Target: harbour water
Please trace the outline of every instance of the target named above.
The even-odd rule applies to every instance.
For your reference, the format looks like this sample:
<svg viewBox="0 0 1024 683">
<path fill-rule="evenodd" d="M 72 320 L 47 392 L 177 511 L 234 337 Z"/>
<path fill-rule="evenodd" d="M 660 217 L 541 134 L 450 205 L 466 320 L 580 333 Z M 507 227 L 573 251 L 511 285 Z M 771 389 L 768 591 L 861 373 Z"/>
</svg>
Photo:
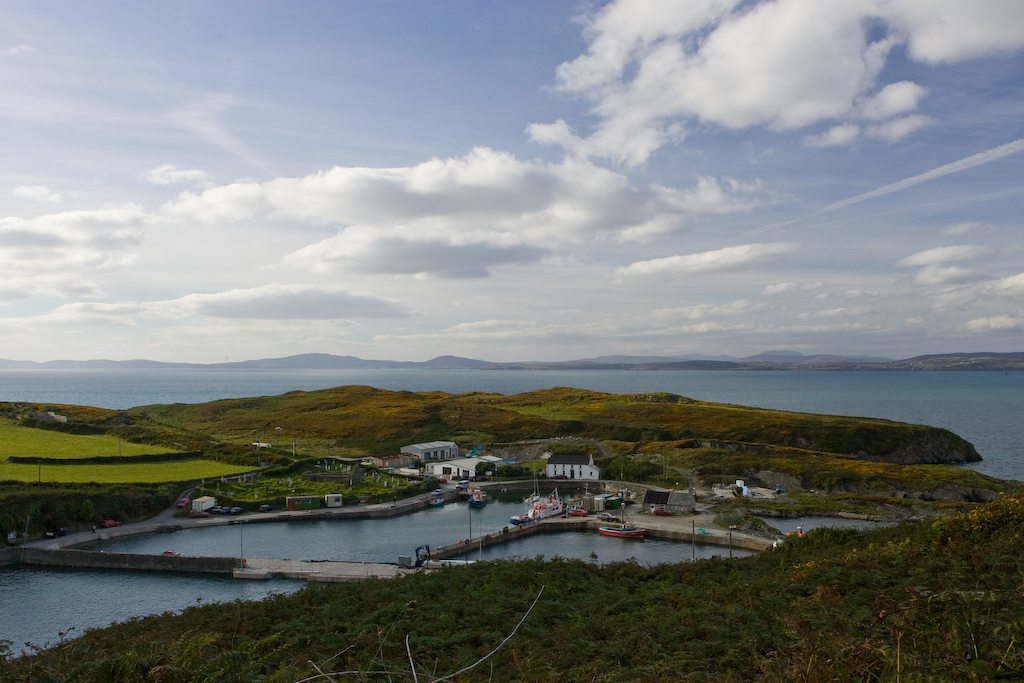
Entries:
<svg viewBox="0 0 1024 683">
<path fill-rule="evenodd" d="M 522 503 L 493 502 L 481 509 L 453 503 L 441 508 L 430 508 L 403 517 L 381 520 L 344 520 L 243 524 L 133 536 L 82 546 L 94 550 L 155 554 L 171 549 L 186 556 L 219 556 L 317 561 L 396 562 L 399 555 L 413 555 L 417 546 L 425 544 L 437 547 L 495 532 L 508 525 L 510 516 L 523 511 Z M 72 627 L 71 638 L 87 629 L 148 614 L 180 610 L 200 602 L 224 602 L 240 599 L 259 599 L 276 592 L 293 592 L 305 583 L 276 579 L 269 582 L 252 582 L 221 578 L 135 572 L 107 572 L 17 568 L 0 570 L 0 640 L 11 640 L 19 650 L 27 641 L 38 645 L 55 642 Z M 729 555 L 727 548 L 652 540 L 630 541 L 602 537 L 595 533 L 567 533 L 535 535 L 514 544 L 494 546 L 464 558 L 488 560 L 503 558 L 560 557 L 602 563 L 630 560 L 649 565 Z M 737 548 L 731 552 L 734 557 L 748 556 L 752 552 Z"/>
<path fill-rule="evenodd" d="M 670 392 L 702 400 L 804 412 L 875 417 L 947 428 L 973 443 L 985 460 L 971 467 L 996 477 L 1024 479 L 1024 373 L 946 372 L 765 372 L 386 370 L 328 371 L 214 371 L 180 370 L 120 371 L 0 371 L 0 400 L 91 405 L 116 409 L 159 403 L 203 401 L 359 384 L 394 390 L 484 391 L 509 394 L 564 385 L 613 393 Z M 227 579 L 144 574 L 16 569 L 0 571 L 0 638 L 14 641 L 17 650 L 27 641 L 38 644 L 57 642 L 59 633 L 75 626 L 72 637 L 86 628 L 157 612 L 182 609 L 197 602 L 258 599 L 272 592 L 296 591 L 303 583 L 277 580 L 258 584 Z M 470 512 L 465 506 L 452 505 L 392 520 L 228 526 L 204 531 L 125 539 L 115 549 L 157 553 L 169 548 L 186 554 L 317 559 L 392 562 L 421 544 L 442 545 L 468 536 Z M 643 564 L 688 560 L 691 546 L 658 541 L 631 542 L 570 533 L 532 537 L 515 545 L 484 550 L 481 558 L 557 556 L 602 562 L 635 559 Z M 493 504 L 473 513 L 473 536 L 498 530 L 519 507 Z M 697 558 L 723 553 L 722 548 L 697 547 Z M 803 525 L 806 531 L 817 523 L 815 519 Z"/>
</svg>

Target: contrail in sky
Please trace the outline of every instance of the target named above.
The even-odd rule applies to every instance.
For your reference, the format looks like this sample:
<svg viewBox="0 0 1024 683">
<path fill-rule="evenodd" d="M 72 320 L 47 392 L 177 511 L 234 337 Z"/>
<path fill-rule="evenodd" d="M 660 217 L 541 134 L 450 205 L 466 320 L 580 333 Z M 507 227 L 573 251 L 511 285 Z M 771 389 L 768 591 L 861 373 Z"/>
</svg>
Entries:
<svg viewBox="0 0 1024 683">
<path fill-rule="evenodd" d="M 822 209 L 803 217 L 749 231 L 744 235 L 752 235 L 793 224 L 814 217 L 863 201 L 905 189 L 932 179 L 972 168 L 1024 150 L 1024 137 L 1000 146 L 962 159 L 936 168 L 924 173 L 876 189 L 872 191 L 830 204 Z"/>
<path fill-rule="evenodd" d="M 1024 138 L 1017 140 L 939 167 L 922 174 L 879 188 L 870 192 L 855 196 L 829 205 L 813 215 L 818 215 L 869 199 L 901 190 L 927 181 L 936 178 L 974 167 L 1024 150 Z"/>
</svg>

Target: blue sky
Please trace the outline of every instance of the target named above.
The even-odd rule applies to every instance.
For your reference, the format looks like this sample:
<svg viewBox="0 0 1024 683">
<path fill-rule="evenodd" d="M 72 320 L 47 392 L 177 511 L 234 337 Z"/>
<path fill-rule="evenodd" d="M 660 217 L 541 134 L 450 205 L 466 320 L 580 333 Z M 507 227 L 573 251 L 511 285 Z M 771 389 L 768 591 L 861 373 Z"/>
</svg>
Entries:
<svg viewBox="0 0 1024 683">
<path fill-rule="evenodd" d="M 753 354 L 768 348 L 900 357 L 941 351 L 1020 351 L 1024 320 L 1024 5 L 1015 0 L 964 3 L 951 0 L 622 0 L 614 2 L 348 2 L 8 3 L 0 8 L 0 207 L 0 357 L 32 360 L 101 358 L 207 362 L 319 352 L 416 361 L 447 353 L 498 361 L 567 359 L 602 355 Z"/>
</svg>

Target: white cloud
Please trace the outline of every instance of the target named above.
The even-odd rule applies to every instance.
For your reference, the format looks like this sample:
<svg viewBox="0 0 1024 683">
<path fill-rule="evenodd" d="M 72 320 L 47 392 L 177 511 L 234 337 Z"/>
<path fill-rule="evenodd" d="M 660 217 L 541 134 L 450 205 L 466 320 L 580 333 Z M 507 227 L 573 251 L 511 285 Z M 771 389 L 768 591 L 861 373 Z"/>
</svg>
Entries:
<svg viewBox="0 0 1024 683">
<path fill-rule="evenodd" d="M 1024 318 L 1007 315 L 999 315 L 1001 316 L 985 317 L 971 320 L 965 325 L 969 330 L 977 332 L 982 332 L 1012 330 L 1019 330 L 1024 329 Z"/>
<path fill-rule="evenodd" d="M 797 283 L 791 282 L 787 282 L 766 286 L 759 294 L 763 296 L 770 296 L 780 294 L 787 292 L 794 291 L 797 287 Z"/>
<path fill-rule="evenodd" d="M 978 222 L 963 222 L 948 226 L 940 230 L 940 234 L 944 236 L 968 236 L 988 233 L 991 229 L 990 225 Z"/>
<path fill-rule="evenodd" d="M 804 146 L 815 147 L 828 147 L 845 146 L 851 144 L 859 137 L 860 131 L 860 127 L 852 124 L 842 124 L 833 127 L 827 131 L 823 133 L 806 137 L 804 141 Z"/>
<path fill-rule="evenodd" d="M 191 294 L 168 304 L 197 315 L 221 318 L 241 318 L 274 320 L 299 319 L 312 320 L 321 319 L 328 320 L 362 318 L 390 318 L 407 317 L 412 313 L 400 304 L 369 294 L 349 291 L 339 286 L 285 285 L 272 284 L 248 289 L 238 289 L 212 294 Z"/>
<path fill-rule="evenodd" d="M 913 59 L 929 62 L 951 62 L 1024 47 L 1024 13 L 1018 0 L 994 0 L 966 3 L 956 0 L 892 0 L 885 2 L 858 0 L 768 0 L 750 3 L 737 0 L 615 0 L 587 19 L 588 52 L 557 68 L 556 89 L 590 99 L 601 122 L 589 137 L 578 137 L 562 123 L 530 127 L 534 140 L 561 144 L 574 153 L 605 157 L 631 165 L 641 164 L 660 146 L 683 139 L 692 120 L 735 128 L 764 126 L 783 131 L 859 113 L 877 121 L 915 109 L 926 91 L 910 81 L 888 84 L 872 95 L 892 47 L 906 43 Z M 920 115 L 873 128 L 871 134 L 890 141 L 898 140 L 931 121 Z M 813 136 L 808 144 L 850 142 L 853 129 L 839 128 L 833 137 Z"/>
<path fill-rule="evenodd" d="M 108 303 L 98 302 L 79 302 L 62 305 L 44 317 L 46 322 L 71 322 L 85 324 L 103 321 L 126 325 L 136 325 L 144 323 L 173 324 L 180 320 L 202 318 L 265 321 L 271 320 L 342 321 L 358 319 L 403 318 L 414 314 L 400 303 L 370 294 L 350 291 L 341 286 L 329 285 L 271 285 L 206 294 L 190 294 L 177 299 L 160 301 Z"/>
<path fill-rule="evenodd" d="M 913 132 L 934 122 L 934 118 L 924 115 L 917 114 L 869 127 L 866 131 L 866 135 L 883 139 L 891 143 L 898 142 Z"/>
<path fill-rule="evenodd" d="M 11 55 L 15 55 L 34 51 L 33 47 L 26 45 L 19 45 L 17 46 L 11 47 L 6 50 L 6 54 Z"/>
<path fill-rule="evenodd" d="M 155 168 L 143 173 L 141 177 L 148 182 L 155 184 L 162 185 L 193 183 L 199 183 L 208 184 L 210 180 L 210 176 L 205 172 L 197 169 L 179 169 L 173 165 L 167 164 Z"/>
<path fill-rule="evenodd" d="M 756 243 L 731 247 L 705 252 L 636 262 L 616 270 L 615 274 L 620 277 L 628 277 L 667 274 L 686 274 L 713 273 L 754 269 L 779 260 L 786 254 L 794 250 L 796 245 L 789 243 L 780 243 L 760 244 Z"/>
<path fill-rule="evenodd" d="M 520 161 L 511 155 L 480 147 L 461 158 L 432 159 L 416 166 L 386 169 L 337 167 L 301 178 L 280 178 L 264 183 L 247 182 L 211 188 L 201 193 L 183 192 L 163 209 L 170 216 L 210 222 L 246 219 L 261 214 L 342 226 L 337 235 L 289 254 L 284 261 L 291 266 L 318 271 L 353 269 L 363 272 L 424 274 L 442 277 L 485 276 L 491 266 L 535 262 L 561 246 L 595 238 L 640 240 L 685 229 L 696 215 L 745 211 L 757 205 L 752 196 L 760 186 L 699 176 L 695 188 L 679 190 L 660 186 L 634 187 L 625 176 L 572 157 L 555 164 Z"/>
<path fill-rule="evenodd" d="M 932 265 L 954 261 L 974 260 L 992 255 L 994 251 L 989 247 L 970 245 L 960 245 L 956 246 L 940 247 L 915 253 L 897 262 L 897 265 L 906 266 L 923 266 Z"/>
<path fill-rule="evenodd" d="M 44 186 L 19 186 L 12 189 L 12 194 L 19 197 L 41 201 L 54 202 L 59 202 L 63 199 L 60 194 Z"/>
<path fill-rule="evenodd" d="M 60 292 L 70 295 L 74 293 L 97 292 L 96 285 L 83 273 L 122 267 L 134 261 L 136 248 L 140 244 L 144 228 L 154 220 L 135 204 L 121 207 L 90 211 L 82 210 L 46 215 L 32 219 L 10 218 L 0 219 L 0 289 L 10 288 L 31 293 Z M 24 287 L 25 278 L 40 278 L 38 287 Z"/>
<path fill-rule="evenodd" d="M 976 278 L 975 270 L 956 266 L 951 266 L 929 265 L 921 269 L 914 277 L 914 283 L 918 285 L 929 286 L 957 283 L 969 281 Z"/>
<path fill-rule="evenodd" d="M 1017 298 L 1024 298 L 1024 272 L 1016 275 L 1011 276 L 997 280 L 986 285 L 985 290 L 999 296 L 1005 296 Z"/>
<path fill-rule="evenodd" d="M 685 307 L 656 310 L 653 315 L 656 319 L 663 320 L 677 319 L 698 320 L 715 316 L 726 316 L 745 315 L 764 311 L 767 307 L 762 304 L 752 304 L 744 299 L 739 299 L 727 304 L 720 305 L 712 304 L 702 304 Z"/>
<path fill-rule="evenodd" d="M 860 102 L 861 114 L 868 119 L 877 120 L 883 120 L 918 108 L 919 101 L 927 94 L 928 89 L 910 81 L 903 81 L 887 85 L 879 93 Z"/>
<path fill-rule="evenodd" d="M 1024 46 L 1024 6 L 1017 0 L 974 0 L 967 2 L 956 0 L 897 0 L 892 2 L 889 15 L 894 23 L 907 33 L 909 54 L 913 59 L 933 63 L 950 63 L 1000 52 L 1016 51 Z"/>
<path fill-rule="evenodd" d="M 871 308 L 867 306 L 855 306 L 857 307 L 840 308 L 811 312 L 801 314 L 796 317 L 802 320 L 862 315 L 871 312 Z"/>
</svg>

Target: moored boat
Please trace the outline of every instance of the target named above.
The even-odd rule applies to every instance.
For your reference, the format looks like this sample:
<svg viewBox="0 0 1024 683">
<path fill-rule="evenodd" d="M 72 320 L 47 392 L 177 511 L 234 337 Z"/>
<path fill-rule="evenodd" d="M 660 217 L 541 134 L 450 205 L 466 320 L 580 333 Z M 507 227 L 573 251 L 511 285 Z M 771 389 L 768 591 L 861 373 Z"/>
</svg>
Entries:
<svg viewBox="0 0 1024 683">
<path fill-rule="evenodd" d="M 512 524 L 521 525 L 530 523 L 551 517 L 560 516 L 565 512 L 565 505 L 559 497 L 556 489 L 546 499 L 536 494 L 526 500 L 528 507 L 527 511 L 522 515 L 513 516 L 510 520 Z"/>
<path fill-rule="evenodd" d="M 601 526 L 599 529 L 599 534 L 607 536 L 628 539 L 637 539 L 644 540 L 646 530 L 637 526 L 631 522 L 624 522 L 619 525 L 614 525 Z"/>
<path fill-rule="evenodd" d="M 470 507 L 475 507 L 477 508 L 485 506 L 488 500 L 486 492 L 478 488 L 473 488 L 470 492 L 469 503 Z"/>
</svg>

